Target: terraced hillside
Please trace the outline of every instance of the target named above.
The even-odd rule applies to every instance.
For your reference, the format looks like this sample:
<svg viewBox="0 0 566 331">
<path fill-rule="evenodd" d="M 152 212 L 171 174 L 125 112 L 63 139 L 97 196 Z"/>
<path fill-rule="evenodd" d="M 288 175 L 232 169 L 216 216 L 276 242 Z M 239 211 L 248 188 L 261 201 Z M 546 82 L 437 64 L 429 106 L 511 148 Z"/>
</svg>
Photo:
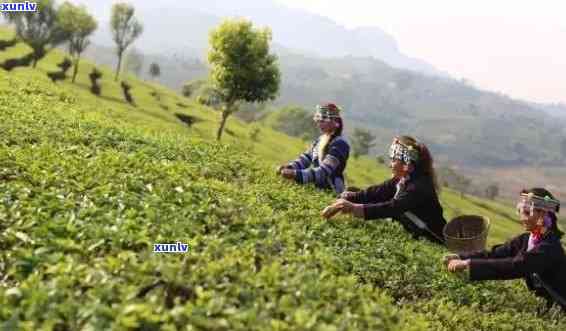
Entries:
<svg viewBox="0 0 566 331">
<path fill-rule="evenodd" d="M 37 71 L 21 67 L 8 73 L 0 69 L 0 324 L 5 329 L 39 330 L 157 329 L 214 330 L 345 330 L 366 329 L 389 330 L 541 330 L 564 330 L 566 320 L 554 315 L 537 316 L 535 312 L 542 303 L 528 292 L 521 282 L 471 284 L 445 272 L 438 261 L 446 251 L 423 241 L 413 241 L 398 225 L 388 222 L 361 222 L 343 216 L 327 223 L 318 213 L 333 197 L 308 187 L 297 187 L 275 177 L 272 167 L 302 150 L 303 143 L 262 127 L 257 143 L 250 138 L 251 127 L 230 119 L 225 143 L 219 145 L 212 140 L 219 115 L 160 87 L 130 79 L 137 108 L 125 103 L 109 71 L 103 69 L 102 98 L 89 93 L 86 75 L 93 65 L 84 63 L 77 84 L 50 82 L 45 76 L 64 55 L 54 52 L 39 63 Z M 508 207 L 469 198 L 463 199 L 446 189 L 442 196 L 448 214 L 475 213 L 491 216 L 494 226 L 490 240 L 495 241 L 519 230 Z M 370 159 L 351 163 L 350 177 L 361 186 L 387 177 L 386 169 L 376 167 Z M 154 254 L 154 243 L 189 243 L 188 254 Z"/>
<path fill-rule="evenodd" d="M 125 102 L 119 84 L 113 81 L 113 73 L 110 68 L 99 67 L 102 73 L 102 96 L 97 98 L 89 92 L 90 83 L 88 75 L 94 67 L 89 61 L 82 61 L 76 85 L 68 81 L 58 82 L 62 89 L 85 105 L 104 113 L 107 117 L 126 121 L 134 125 L 141 126 L 152 132 L 161 132 L 165 131 L 197 139 L 210 140 L 214 139 L 220 116 L 217 112 L 186 99 L 167 89 L 149 82 L 140 81 L 130 76 L 126 78 L 132 86 L 132 94 L 138 107 L 132 107 Z M 227 126 L 228 130 L 222 141 L 230 146 L 238 146 L 258 156 L 258 161 L 269 168 L 295 158 L 307 145 L 302 141 L 282 134 L 259 124 L 247 125 L 234 118 L 229 118 Z M 516 222 L 513 209 L 498 203 L 461 196 L 449 189 L 444 188 L 442 197 L 447 219 L 466 213 L 475 213 L 488 216 L 492 221 L 492 231 L 489 239 L 491 243 L 499 242 L 521 231 L 521 226 Z M 349 185 L 366 186 L 380 182 L 389 176 L 389 170 L 379 165 L 371 158 L 362 157 L 357 160 L 350 159 L 347 171 Z M 39 61 L 37 71 L 32 71 L 28 68 L 17 68 L 8 74 L 14 77 L 45 77 L 47 72 L 59 70 L 55 65 L 61 62 L 65 54 L 54 50 L 44 60 Z M 26 45 L 19 43 L 0 52 L 0 58 L 7 60 L 25 56 L 29 49 Z M 0 27 L 0 40 L 9 40 L 13 38 L 11 30 Z M 250 138 L 257 127 L 260 131 L 256 140 Z"/>
</svg>

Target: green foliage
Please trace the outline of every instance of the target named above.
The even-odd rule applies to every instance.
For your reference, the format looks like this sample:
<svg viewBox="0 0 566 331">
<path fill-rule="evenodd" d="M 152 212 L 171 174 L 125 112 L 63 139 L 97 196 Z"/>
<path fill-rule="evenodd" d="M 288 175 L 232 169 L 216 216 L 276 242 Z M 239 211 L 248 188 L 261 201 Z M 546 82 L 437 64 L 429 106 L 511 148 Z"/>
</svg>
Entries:
<svg viewBox="0 0 566 331">
<path fill-rule="evenodd" d="M 492 200 L 496 198 L 499 194 L 499 186 L 496 184 L 490 184 L 486 189 L 485 194 L 488 199 Z"/>
<path fill-rule="evenodd" d="M 161 72 L 160 65 L 154 62 L 150 64 L 149 70 L 150 76 L 154 79 L 160 76 Z"/>
<path fill-rule="evenodd" d="M 132 96 L 130 91 L 132 87 L 128 82 L 124 81 L 122 83 L 121 81 L 121 86 L 124 96 L 124 97 L 128 103 L 134 106 L 135 106 L 135 103 Z"/>
<path fill-rule="evenodd" d="M 50 79 L 54 82 L 66 79 L 66 74 L 68 70 L 72 65 L 72 63 L 70 59 L 66 57 L 65 57 L 63 61 L 56 66 L 61 69 L 60 71 L 52 72 L 48 72 L 47 75 Z"/>
<path fill-rule="evenodd" d="M 115 81 L 117 81 L 121 68 L 121 64 L 124 51 L 143 33 L 143 26 L 134 15 L 135 15 L 135 8 L 130 4 L 122 2 L 117 3 L 113 4 L 112 9 L 110 25 L 113 38 L 116 45 L 116 51 L 118 56 L 118 60 L 115 77 Z"/>
<path fill-rule="evenodd" d="M 67 39 L 69 44 L 69 54 L 73 57 L 75 62 L 72 82 L 76 82 L 76 76 L 78 72 L 79 63 L 82 52 L 87 48 L 90 43 L 89 38 L 96 29 L 98 25 L 96 19 L 88 13 L 86 7 L 74 5 L 70 2 L 66 2 L 60 7 L 57 20 L 60 27 Z"/>
<path fill-rule="evenodd" d="M 217 110 L 221 109 L 223 103 L 222 96 L 219 91 L 209 81 L 202 79 L 185 83 L 182 88 L 182 95 L 188 98 L 194 98 L 199 104 L 207 106 Z"/>
<path fill-rule="evenodd" d="M 197 102 L 202 105 L 205 105 L 217 110 L 222 107 L 222 98 L 218 90 L 212 86 L 208 84 L 206 84 L 199 89 L 197 93 Z"/>
<path fill-rule="evenodd" d="M 41 83 L 24 82 L 10 79 L 12 90 L 9 94 L 0 92 L 0 175 L 0 214 L 6 222 L 2 223 L 0 266 L 5 286 L 0 287 L 0 318 L 5 328 L 124 329 L 139 328 L 149 330 L 191 328 L 200 330 L 341 329 L 424 330 L 426 325 L 422 318 L 410 316 L 404 309 L 395 307 L 388 297 L 370 286 L 360 285 L 353 276 L 335 269 L 335 260 L 314 237 L 301 230 L 308 222 L 295 223 L 296 211 L 286 208 L 295 201 L 297 209 L 307 207 L 298 189 L 277 180 L 253 158 L 236 148 L 163 134 L 149 134 L 126 123 L 107 119 L 73 101 L 60 101 L 57 95 L 62 92 Z M 178 240 L 189 243 L 191 248 L 189 254 L 167 256 L 152 253 L 152 244 Z M 34 102 L 29 103 L 29 89 L 34 89 Z"/>
<path fill-rule="evenodd" d="M 276 178 L 270 168 L 294 156 L 304 148 L 304 142 L 282 135 L 259 122 L 261 143 L 252 146 L 259 159 L 251 155 L 248 139 L 254 128 L 235 120 L 223 144 L 213 144 L 216 113 L 159 86 L 130 79 L 140 105 L 135 111 L 121 101 L 121 87 L 108 78 L 111 71 L 101 66 L 104 98 L 94 98 L 83 85 L 64 82 L 56 86 L 47 81 L 43 72 L 62 60 L 64 55 L 54 52 L 39 64 L 42 72 L 26 68 L 9 73 L 0 70 L 0 220 L 0 329 L 202 329 L 250 330 L 258 329 L 367 330 L 565 330 L 564 315 L 536 315 L 536 309 L 542 305 L 519 281 L 471 283 L 447 273 L 438 261 L 445 251 L 424 241 L 414 241 L 398 225 L 387 222 L 364 222 L 341 216 L 330 222 L 320 219 L 319 212 L 333 197 L 310 187 L 299 187 Z M 493 221 L 489 240 L 495 244 L 520 231 L 511 207 L 472 197 L 463 199 L 446 187 L 441 197 L 447 219 L 459 212 L 486 215 Z M 362 157 L 349 163 L 348 176 L 356 179 L 358 187 L 377 182 L 390 175 L 384 167 L 376 167 L 374 160 Z M 152 243 L 178 241 L 190 243 L 190 253 L 183 255 L 158 255 L 151 253 Z M 159 104 L 174 108 L 182 102 L 191 118 L 192 128 L 176 119 L 177 112 L 164 113 Z M 161 95 L 158 102 L 149 93 L 156 91 Z M 83 71 L 94 67 L 85 61 Z"/>
<path fill-rule="evenodd" d="M 55 0 L 40 0 L 35 3 L 37 3 L 37 8 L 36 12 L 4 12 L 2 13 L 9 23 L 15 25 L 17 38 L 30 46 L 33 51 L 33 67 L 35 68 L 38 61 L 44 57 L 48 53 L 50 49 L 64 42 L 67 37 L 65 33 L 59 25 L 57 19 L 58 11 L 55 7 Z M 10 0 L 4 2 L 13 2 L 17 3 L 22 2 L 17 0 Z"/>
<path fill-rule="evenodd" d="M 280 75 L 276 56 L 269 53 L 269 44 L 271 40 L 271 32 L 268 28 L 260 29 L 254 29 L 251 22 L 244 19 L 226 20 L 210 33 L 210 44 L 211 48 L 208 54 L 208 60 L 211 66 L 210 79 L 212 84 L 220 93 L 225 106 L 222 116 L 222 120 L 216 138 L 220 140 L 226 120 L 230 114 L 237 110 L 236 103 L 241 101 L 253 103 L 266 101 L 275 99 L 279 89 L 280 81 Z"/>
<path fill-rule="evenodd" d="M 370 130 L 365 129 L 356 127 L 353 132 L 351 138 L 352 154 L 354 158 L 358 158 L 361 155 L 368 155 L 370 150 L 375 144 L 373 143 L 376 138 L 376 136 L 372 134 Z"/>
<path fill-rule="evenodd" d="M 91 83 L 91 92 L 96 95 L 99 96 L 101 93 L 101 87 L 98 81 L 102 76 L 101 72 L 95 68 L 94 67 L 92 71 L 89 75 L 89 76 Z"/>
<path fill-rule="evenodd" d="M 196 92 L 204 86 L 207 85 L 207 81 L 202 79 L 198 79 L 200 80 L 195 80 L 185 83 L 182 88 L 182 95 L 188 98 L 192 97 L 197 96 Z"/>
<path fill-rule="evenodd" d="M 184 99 L 173 92 L 158 85 L 138 81 L 132 76 L 128 80 L 136 92 L 136 102 L 141 106 L 134 112 L 123 100 L 123 93 L 121 87 L 111 79 L 113 71 L 103 66 L 96 66 L 85 60 L 81 70 L 87 73 L 97 68 L 103 76 L 98 82 L 99 87 L 105 87 L 100 98 L 93 98 L 88 89 L 91 85 L 88 74 L 78 76 L 76 85 L 72 85 L 63 80 L 60 85 L 68 92 L 62 98 L 74 97 L 81 95 L 85 104 L 92 104 L 95 109 L 113 117 L 142 126 L 149 125 L 158 132 L 167 131 L 207 140 L 214 139 L 218 113 L 191 100 Z M 445 188 L 441 198 L 445 213 L 445 218 L 449 219 L 463 213 L 485 215 L 493 221 L 488 240 L 490 244 L 499 243 L 523 231 L 520 223 L 515 220 L 516 216 L 512 207 L 491 201 L 461 196 L 451 189 Z M 262 162 L 269 167 L 287 162 L 293 159 L 308 147 L 305 141 L 291 137 L 271 129 L 268 119 L 255 123 L 261 127 L 261 144 L 254 144 L 249 138 L 251 127 L 236 119 L 232 123 L 230 130 L 232 134 L 223 138 L 225 143 L 248 146 L 253 146 L 253 152 L 261 157 Z M 346 172 L 348 186 L 364 187 L 381 182 L 390 176 L 390 170 L 386 167 L 377 165 L 375 159 L 362 156 L 357 159 L 350 158 Z M 38 66 L 43 77 L 46 72 L 55 69 L 57 64 L 67 55 L 55 49 Z M 1 53 L 0 60 L 25 56 L 32 50 L 21 42 Z M 36 77 L 36 72 L 27 67 L 10 72 L 10 75 Z M 0 28 L 0 37 L 10 41 L 14 34 L 11 30 Z M 6 80 L 0 80 L 0 86 L 9 90 L 10 85 L 5 85 Z M 179 113 L 189 116 L 179 118 Z M 163 112 L 166 108 L 172 111 Z"/>
<path fill-rule="evenodd" d="M 259 136 L 261 132 L 261 128 L 256 125 L 254 126 L 252 126 L 249 136 L 251 141 L 255 142 L 259 142 Z"/>
<path fill-rule="evenodd" d="M 314 123 L 312 118 L 314 114 L 300 107 L 294 106 L 288 106 L 282 108 L 279 110 L 272 113 L 266 120 L 269 125 L 275 129 L 291 136 L 298 137 L 304 140 L 311 141 L 320 135 L 319 130 Z"/>
</svg>

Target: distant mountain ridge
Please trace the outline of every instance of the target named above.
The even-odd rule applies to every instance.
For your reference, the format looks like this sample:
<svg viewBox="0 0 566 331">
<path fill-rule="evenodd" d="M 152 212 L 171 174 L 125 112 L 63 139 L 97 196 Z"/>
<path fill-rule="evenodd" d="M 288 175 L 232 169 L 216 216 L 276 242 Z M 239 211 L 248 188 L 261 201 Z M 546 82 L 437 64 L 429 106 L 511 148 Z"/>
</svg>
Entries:
<svg viewBox="0 0 566 331">
<path fill-rule="evenodd" d="M 405 70 L 395 69 L 379 60 L 369 57 L 322 58 L 293 53 L 287 50 L 279 49 L 279 62 L 282 73 L 282 83 L 279 97 L 274 101 L 275 106 L 297 105 L 310 109 L 316 104 L 325 100 L 331 100 L 345 107 L 346 134 L 355 127 L 364 127 L 371 130 L 378 138 L 374 153 L 383 153 L 393 135 L 410 133 L 427 143 L 440 163 L 473 167 L 534 165 L 563 166 L 566 156 L 561 148 L 566 135 L 566 116 L 549 115 L 550 105 L 535 104 L 520 100 L 515 100 L 501 94 L 479 90 L 461 81 L 449 78 L 428 76 Z M 202 60 L 173 56 L 165 56 L 145 54 L 145 74 L 150 61 L 157 61 L 163 69 L 158 81 L 179 91 L 184 83 L 190 80 L 206 78 L 207 68 Z M 110 49 L 92 47 L 86 55 L 100 63 L 114 65 L 115 57 Z"/>
<path fill-rule="evenodd" d="M 313 52 L 308 55 L 276 42 L 272 47 L 279 54 L 283 80 L 279 97 L 274 103 L 278 106 L 294 104 L 310 108 L 322 100 L 333 100 L 346 108 L 347 131 L 357 126 L 369 128 L 379 137 L 375 152 L 382 153 L 394 134 L 409 133 L 425 141 L 431 148 L 437 159 L 443 162 L 477 167 L 488 166 L 511 166 L 531 164 L 557 166 L 565 165 L 566 155 L 561 149 L 566 131 L 566 120 L 548 114 L 549 108 L 519 100 L 515 100 L 501 94 L 476 89 L 465 82 L 442 76 L 431 76 L 394 68 L 383 61 L 371 56 L 317 56 L 317 51 L 339 52 L 345 44 L 337 42 L 345 29 L 328 19 L 302 12 L 300 18 L 285 26 L 288 34 L 302 26 L 313 26 L 304 35 L 316 30 L 319 36 L 332 36 L 332 42 L 319 38 L 309 46 Z M 211 0 L 205 4 L 185 3 L 169 0 L 160 1 L 159 6 L 179 9 L 164 13 L 156 9 L 157 3 L 141 0 L 135 3 L 146 30 L 135 46 L 147 53 L 159 54 L 154 58 L 162 64 L 162 83 L 179 90 L 183 82 L 205 77 L 207 70 L 203 60 L 209 28 L 220 22 L 219 16 L 247 14 L 251 17 L 260 16 L 256 23 L 273 27 L 275 41 L 286 32 L 277 28 L 287 17 L 298 10 L 281 7 L 278 19 L 270 21 L 276 3 L 269 1 L 259 3 L 249 0 L 239 3 L 232 3 L 225 0 Z M 378 45 L 380 40 L 389 47 L 385 55 L 395 58 L 396 42 L 378 29 L 355 29 L 358 37 L 367 41 L 371 36 L 377 40 L 367 44 Z M 193 27 L 185 32 L 174 23 L 183 18 Z M 98 4 L 96 10 L 109 13 L 110 5 Z M 196 51 L 189 57 L 181 50 L 193 47 Z M 100 61 L 102 57 L 95 56 L 95 60 Z M 175 44 L 180 49 L 170 48 Z M 197 55 L 201 61 L 194 61 Z M 102 23 L 101 28 L 108 26 Z"/>
<path fill-rule="evenodd" d="M 529 105 L 535 108 L 541 109 L 543 111 L 552 116 L 563 118 L 566 118 L 566 104 L 562 103 L 543 104 L 541 103 L 529 103 Z"/>
<path fill-rule="evenodd" d="M 203 57 L 208 44 L 208 32 L 224 18 L 238 16 L 250 18 L 257 25 L 270 27 L 273 32 L 274 43 L 297 52 L 323 57 L 341 57 L 345 56 L 374 57 L 381 60 L 394 67 L 417 71 L 426 74 L 448 76 L 424 61 L 413 58 L 401 53 L 394 38 L 377 27 L 370 27 L 347 29 L 328 18 L 301 10 L 287 7 L 272 0 L 244 0 L 240 1 L 222 0 L 212 0 L 203 2 L 162 0 L 158 2 L 143 0 L 139 0 L 134 3 L 137 12 L 145 27 L 144 33 L 137 44 L 147 53 L 173 53 Z M 99 29 L 94 39 L 95 43 L 108 46 L 112 44 L 108 25 L 111 3 L 76 0 L 74 2 L 85 3 L 100 20 Z M 324 41 L 327 37 L 331 37 L 332 41 Z"/>
</svg>

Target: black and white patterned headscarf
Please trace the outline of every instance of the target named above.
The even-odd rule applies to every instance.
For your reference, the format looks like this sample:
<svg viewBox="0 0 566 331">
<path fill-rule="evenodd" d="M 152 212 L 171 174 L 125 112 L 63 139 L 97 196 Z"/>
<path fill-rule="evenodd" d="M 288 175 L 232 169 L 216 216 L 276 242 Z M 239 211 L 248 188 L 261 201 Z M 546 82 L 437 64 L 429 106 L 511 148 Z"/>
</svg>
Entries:
<svg viewBox="0 0 566 331">
<path fill-rule="evenodd" d="M 390 160 L 399 160 L 406 164 L 414 163 L 418 162 L 419 158 L 419 152 L 415 147 L 402 144 L 398 138 L 395 139 L 390 147 L 389 154 Z"/>
<path fill-rule="evenodd" d="M 547 196 L 542 197 L 529 192 L 523 191 L 520 196 L 520 200 L 517 204 L 517 209 L 518 213 L 522 213 L 523 211 L 527 211 L 531 217 L 533 216 L 535 210 L 541 210 L 546 212 L 550 212 L 557 213 L 560 207 L 560 201 L 554 199 L 547 195 Z"/>
<path fill-rule="evenodd" d="M 328 104 L 317 105 L 316 107 L 316 111 L 314 115 L 313 119 L 315 122 L 322 121 L 331 121 L 329 120 L 340 118 L 340 114 L 341 108 L 332 103 L 326 103 Z"/>
</svg>

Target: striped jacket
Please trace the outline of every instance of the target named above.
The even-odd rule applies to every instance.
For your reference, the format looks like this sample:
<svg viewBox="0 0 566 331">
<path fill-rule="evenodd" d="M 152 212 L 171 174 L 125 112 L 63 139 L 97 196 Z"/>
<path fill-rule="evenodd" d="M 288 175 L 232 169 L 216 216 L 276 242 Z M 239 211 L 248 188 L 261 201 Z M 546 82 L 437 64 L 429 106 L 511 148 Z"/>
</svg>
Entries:
<svg viewBox="0 0 566 331">
<path fill-rule="evenodd" d="M 321 161 L 318 152 L 318 146 L 320 139 L 315 140 L 309 149 L 299 156 L 299 158 L 289 164 L 296 170 L 296 174 L 295 181 L 300 184 L 314 183 L 316 187 L 324 189 L 332 189 L 338 194 L 342 193 L 345 188 L 344 171 L 346 167 L 349 154 L 350 147 L 347 141 L 341 136 L 337 136 L 328 143 L 327 152 Z"/>
</svg>

